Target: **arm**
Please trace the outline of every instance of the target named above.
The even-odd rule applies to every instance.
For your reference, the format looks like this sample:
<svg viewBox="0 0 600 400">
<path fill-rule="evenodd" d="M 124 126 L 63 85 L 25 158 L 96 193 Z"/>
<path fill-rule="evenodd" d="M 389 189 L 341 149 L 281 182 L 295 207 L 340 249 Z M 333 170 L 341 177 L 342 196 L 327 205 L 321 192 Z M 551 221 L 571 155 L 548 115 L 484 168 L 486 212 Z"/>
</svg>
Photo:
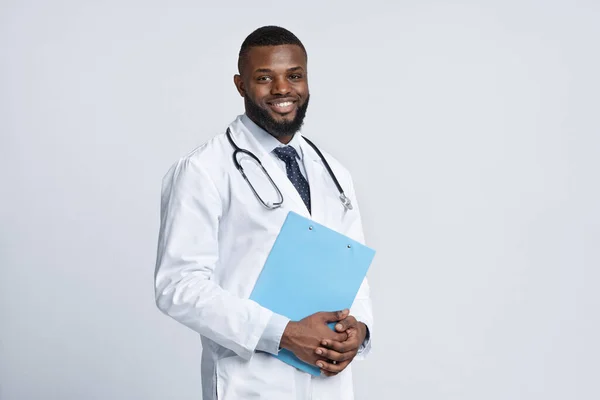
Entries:
<svg viewBox="0 0 600 400">
<path fill-rule="evenodd" d="M 285 331 L 290 322 L 290 319 L 274 312 L 258 343 L 256 349 L 258 351 L 267 352 L 276 355 L 279 353 L 283 339 Z"/>
<path fill-rule="evenodd" d="M 363 282 L 356 298 L 351 308 L 351 313 L 356 319 L 360 323 L 364 324 L 365 334 L 365 339 L 362 341 L 355 359 L 360 360 L 365 359 L 371 350 L 371 338 L 373 326 L 373 320 L 371 300 L 369 295 L 370 289 L 366 277 Z"/>
<path fill-rule="evenodd" d="M 214 184 L 204 169 L 185 158 L 173 166 L 163 181 L 161 201 L 161 216 L 155 276 L 155 294 L 157 307 L 164 313 L 202 335 L 233 351 L 244 359 L 250 359 L 273 316 L 271 311 L 248 299 L 241 299 L 224 290 L 211 279 L 219 255 L 218 240 L 219 221 L 222 211 L 222 201 Z M 268 348 L 270 343 L 279 339 L 263 340 L 263 347 Z M 278 335 L 275 328 L 271 334 Z"/>
<path fill-rule="evenodd" d="M 371 349 L 371 338 L 373 327 L 373 321 L 372 304 L 370 296 L 370 286 L 366 277 L 362 283 L 350 310 L 350 314 L 355 317 L 358 322 L 364 324 L 366 329 L 366 335 L 364 340 L 358 350 L 358 353 L 355 359 L 364 359 L 369 353 Z M 353 183 L 350 178 L 349 193 L 350 198 L 354 205 L 353 216 L 350 226 L 348 235 L 361 243 L 365 243 L 362 221 Z"/>
</svg>

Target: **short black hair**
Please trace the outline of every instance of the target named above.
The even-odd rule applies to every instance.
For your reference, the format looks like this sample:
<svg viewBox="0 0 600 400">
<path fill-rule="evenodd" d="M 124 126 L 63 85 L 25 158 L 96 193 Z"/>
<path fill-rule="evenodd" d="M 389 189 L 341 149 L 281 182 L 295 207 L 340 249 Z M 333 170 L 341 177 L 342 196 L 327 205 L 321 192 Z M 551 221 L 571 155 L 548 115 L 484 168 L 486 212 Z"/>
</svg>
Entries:
<svg viewBox="0 0 600 400">
<path fill-rule="evenodd" d="M 238 60 L 238 69 L 241 74 L 245 57 L 245 56 L 252 47 L 285 45 L 297 45 L 302 48 L 303 51 L 306 57 L 307 53 L 305 48 L 301 41 L 293 33 L 286 29 L 278 26 L 264 26 L 257 29 L 247 36 L 240 48 Z"/>
</svg>

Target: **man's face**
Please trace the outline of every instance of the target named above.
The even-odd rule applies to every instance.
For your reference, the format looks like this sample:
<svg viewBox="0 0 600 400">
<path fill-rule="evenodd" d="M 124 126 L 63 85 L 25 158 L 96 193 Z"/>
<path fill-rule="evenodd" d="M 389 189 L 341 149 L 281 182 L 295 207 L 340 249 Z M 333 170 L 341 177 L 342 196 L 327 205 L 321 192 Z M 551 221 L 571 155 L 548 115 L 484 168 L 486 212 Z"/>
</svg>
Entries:
<svg viewBox="0 0 600 400">
<path fill-rule="evenodd" d="M 241 74 L 234 77 L 235 84 L 239 92 L 244 98 L 246 109 L 246 114 L 256 123 L 275 137 L 282 137 L 291 136 L 300 129 L 307 109 L 309 97 L 307 74 L 307 62 L 306 57 L 301 47 L 296 45 L 280 45 L 278 46 L 264 46 L 251 48 L 247 54 Z"/>
</svg>

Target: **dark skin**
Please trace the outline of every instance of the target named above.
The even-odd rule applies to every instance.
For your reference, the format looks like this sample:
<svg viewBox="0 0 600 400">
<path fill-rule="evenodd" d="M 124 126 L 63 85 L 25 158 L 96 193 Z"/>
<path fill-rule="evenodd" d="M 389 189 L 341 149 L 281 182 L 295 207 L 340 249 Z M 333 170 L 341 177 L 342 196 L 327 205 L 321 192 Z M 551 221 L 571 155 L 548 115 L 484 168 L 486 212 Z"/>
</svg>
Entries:
<svg viewBox="0 0 600 400">
<path fill-rule="evenodd" d="M 240 75 L 234 75 L 235 86 L 242 97 L 248 97 L 268 112 L 277 121 L 291 121 L 295 117 L 298 107 L 304 104 L 309 94 L 307 74 L 307 62 L 305 54 L 299 46 L 293 45 L 283 45 L 279 46 L 270 46 L 254 47 L 250 49 L 245 59 L 244 68 Z M 286 145 L 292 139 L 293 135 L 276 138 Z M 292 106 L 282 107 L 275 106 L 282 102 L 291 102 Z"/>
<path fill-rule="evenodd" d="M 264 46 L 251 48 L 246 56 L 243 69 L 240 74 L 234 76 L 234 82 L 238 91 L 242 97 L 246 96 L 265 110 L 277 121 L 293 121 L 299 107 L 305 103 L 309 93 L 307 74 L 307 60 L 302 48 L 296 45 L 279 45 L 277 46 Z M 352 362 L 367 334 L 367 326 L 349 314 L 349 310 L 333 312 L 318 312 L 299 321 L 291 321 L 284 331 L 280 344 L 281 348 L 291 351 L 301 360 L 319 367 L 324 375 L 332 376 L 341 372 Z M 293 135 L 277 137 L 280 142 L 287 144 L 292 139 Z M 337 322 L 334 332 L 328 327 L 327 322 Z"/>
</svg>

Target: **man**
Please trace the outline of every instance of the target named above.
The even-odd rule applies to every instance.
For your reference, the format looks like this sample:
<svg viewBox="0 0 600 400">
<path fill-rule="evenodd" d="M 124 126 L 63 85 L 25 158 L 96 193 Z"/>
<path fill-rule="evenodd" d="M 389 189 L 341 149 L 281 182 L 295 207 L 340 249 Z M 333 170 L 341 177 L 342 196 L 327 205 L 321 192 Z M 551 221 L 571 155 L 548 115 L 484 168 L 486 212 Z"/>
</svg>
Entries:
<svg viewBox="0 0 600 400">
<path fill-rule="evenodd" d="M 322 152 L 355 207 L 350 211 L 340 203 L 339 194 L 318 153 L 308 145 L 299 132 L 309 103 L 306 50 L 298 38 L 284 28 L 270 26 L 257 29 L 246 38 L 241 47 L 238 63 L 239 74 L 234 77 L 235 86 L 244 100 L 245 114 L 236 119 L 225 132 L 213 138 L 175 163 L 163 179 L 161 215 L 155 282 L 157 306 L 166 314 L 200 334 L 203 346 L 202 365 L 203 400 L 260 399 L 276 400 L 295 399 L 353 399 L 351 362 L 369 353 L 373 319 L 367 279 L 363 281 L 351 309 L 338 311 L 325 310 L 298 321 L 292 321 L 267 309 L 248 299 L 258 276 L 288 212 L 293 211 L 340 232 L 360 242 L 364 242 L 361 221 L 351 177 L 347 170 L 329 154 Z M 318 366 L 322 372 L 321 377 L 315 377 L 271 357 L 286 348 L 304 361 Z M 236 159 L 244 165 L 245 177 L 237 170 L 233 159 L 234 145 L 256 155 L 273 181 L 244 153 L 236 153 Z M 284 201 L 278 209 L 271 206 L 280 199 L 274 184 L 280 189 Z M 327 322 L 337 322 L 334 332 L 327 326 Z"/>
</svg>

